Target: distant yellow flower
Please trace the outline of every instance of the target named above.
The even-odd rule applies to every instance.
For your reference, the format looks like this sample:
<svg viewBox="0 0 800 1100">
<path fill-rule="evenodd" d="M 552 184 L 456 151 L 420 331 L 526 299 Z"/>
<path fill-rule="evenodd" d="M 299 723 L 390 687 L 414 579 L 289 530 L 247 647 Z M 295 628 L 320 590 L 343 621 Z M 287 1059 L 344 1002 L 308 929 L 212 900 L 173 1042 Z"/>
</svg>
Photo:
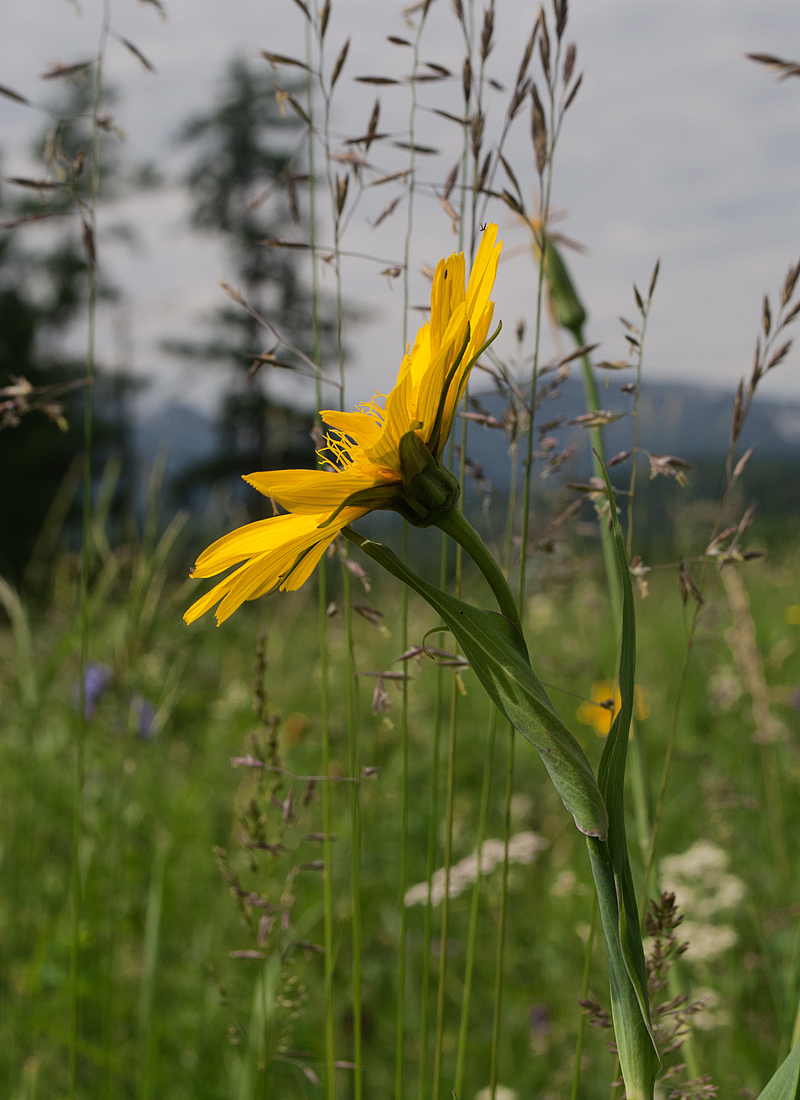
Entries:
<svg viewBox="0 0 800 1100">
<path fill-rule="evenodd" d="M 486 227 L 465 289 L 465 258 L 462 252 L 440 261 L 433 279 L 430 321 L 419 330 L 413 348 L 405 355 L 396 384 L 381 407 L 373 399 L 355 412 L 325 411 L 320 414 L 329 428 L 320 457 L 334 469 L 269 471 L 246 475 L 245 480 L 289 513 L 249 524 L 217 540 L 200 555 L 191 576 L 209 578 L 238 563 L 243 563 L 189 608 L 183 618 L 191 623 L 219 602 L 215 617 L 220 624 L 245 601 L 257 598 L 275 589 L 296 590 L 309 578 L 329 544 L 343 528 L 373 509 L 393 509 L 417 526 L 434 524 L 454 507 L 459 491 L 457 481 L 439 464 L 470 370 L 486 341 L 494 309 L 490 298 L 502 244 L 497 242 L 497 225 Z"/>
<path fill-rule="evenodd" d="M 608 735 L 613 721 L 621 709 L 621 693 L 610 681 L 600 681 L 593 684 L 591 690 L 591 702 L 587 701 L 581 704 L 576 713 L 577 719 L 584 725 L 592 726 L 597 736 L 604 738 Z M 645 720 L 649 715 L 650 709 L 646 701 L 643 689 L 637 685 L 634 694 L 634 714 L 637 720 Z"/>
</svg>

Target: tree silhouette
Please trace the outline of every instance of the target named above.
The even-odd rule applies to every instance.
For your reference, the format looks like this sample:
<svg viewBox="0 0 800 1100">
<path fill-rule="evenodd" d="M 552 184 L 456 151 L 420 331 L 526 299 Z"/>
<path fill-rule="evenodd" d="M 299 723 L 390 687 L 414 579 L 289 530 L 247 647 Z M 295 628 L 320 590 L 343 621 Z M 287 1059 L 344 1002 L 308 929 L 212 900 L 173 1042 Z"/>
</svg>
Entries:
<svg viewBox="0 0 800 1100">
<path fill-rule="evenodd" d="M 268 73 L 257 72 L 239 58 L 228 66 L 217 100 L 208 113 L 190 119 L 180 132 L 180 140 L 199 149 L 185 180 L 193 199 L 192 222 L 199 230 L 224 236 L 240 292 L 255 311 L 268 318 L 293 345 L 310 354 L 311 299 L 300 277 L 298 253 L 264 246 L 265 238 L 287 236 L 291 222 L 301 221 L 296 185 L 307 180 L 298 146 L 305 125 L 293 116 L 283 117 L 276 101 L 276 89 Z M 313 466 L 312 416 L 270 399 L 262 373 L 250 370 L 253 361 L 272 341 L 256 318 L 239 306 L 230 305 L 215 312 L 211 337 L 204 343 L 170 342 L 169 349 L 183 356 L 226 365 L 231 376 L 219 418 L 219 451 L 210 461 L 192 469 L 188 481 L 207 480 L 285 465 Z M 323 338 L 329 346 L 334 324 L 329 319 L 322 324 Z M 298 362 L 284 347 L 279 356 L 284 362 Z"/>
<path fill-rule="evenodd" d="M 31 400 L 0 399 L 0 466 L 4 475 L 0 498 L 4 522 L 0 526 L 0 573 L 20 584 L 25 577 L 31 554 L 53 501 L 83 443 L 83 379 L 86 367 L 79 354 L 65 352 L 65 335 L 87 306 L 88 266 L 79 211 L 89 198 L 92 146 L 91 123 L 93 90 L 90 70 L 69 82 L 62 98 L 53 104 L 47 128 L 37 139 L 32 152 L 46 170 L 37 174 L 61 185 L 39 189 L 11 184 L 0 193 L 0 209 L 11 222 L 31 215 L 51 217 L 56 239 L 38 250 L 27 245 L 23 229 L 4 230 L 0 236 L 0 390 L 32 388 Z M 125 454 L 129 446 L 127 399 L 132 383 L 122 375 L 99 374 L 95 389 L 97 414 L 94 432 L 94 467 L 99 470 L 112 452 Z M 101 202 L 115 197 L 126 184 L 112 117 L 106 110 L 114 101 L 114 92 L 107 89 L 101 119 Z M 119 297 L 117 290 L 102 277 L 102 261 L 98 284 L 99 299 L 111 303 Z M 130 472 L 120 480 L 117 504 L 121 505 Z"/>
</svg>

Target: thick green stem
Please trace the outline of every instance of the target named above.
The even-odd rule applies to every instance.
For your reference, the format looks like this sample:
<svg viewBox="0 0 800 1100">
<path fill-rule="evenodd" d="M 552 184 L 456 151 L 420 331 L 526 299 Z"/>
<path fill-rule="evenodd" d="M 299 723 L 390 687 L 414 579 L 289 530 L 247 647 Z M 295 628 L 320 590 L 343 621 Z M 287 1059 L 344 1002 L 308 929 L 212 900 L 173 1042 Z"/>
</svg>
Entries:
<svg viewBox="0 0 800 1100">
<path fill-rule="evenodd" d="M 437 525 L 466 551 L 484 575 L 496 598 L 502 614 L 507 618 L 521 631 L 521 625 L 517 606 L 502 570 L 477 533 L 460 510 L 454 508 L 448 514 L 438 521 Z"/>
</svg>

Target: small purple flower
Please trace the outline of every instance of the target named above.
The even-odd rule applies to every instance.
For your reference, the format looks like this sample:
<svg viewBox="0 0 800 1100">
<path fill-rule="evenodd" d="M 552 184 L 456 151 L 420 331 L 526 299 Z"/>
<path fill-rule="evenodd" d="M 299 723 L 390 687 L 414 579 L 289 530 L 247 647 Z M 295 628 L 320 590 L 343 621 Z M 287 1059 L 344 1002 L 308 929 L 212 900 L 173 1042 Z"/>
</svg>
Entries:
<svg viewBox="0 0 800 1100">
<path fill-rule="evenodd" d="M 97 704 L 111 681 L 113 673 L 110 667 L 99 662 L 90 661 L 85 665 L 83 686 L 84 692 L 83 705 L 85 718 L 92 718 L 96 711 Z M 76 682 L 73 686 L 73 696 L 75 708 L 78 709 L 80 698 L 80 685 Z"/>
<path fill-rule="evenodd" d="M 136 732 L 140 738 L 148 740 L 154 738 L 157 732 L 156 721 L 156 708 L 150 701 L 140 694 L 136 694 L 132 700 L 133 711 L 136 719 Z"/>
</svg>

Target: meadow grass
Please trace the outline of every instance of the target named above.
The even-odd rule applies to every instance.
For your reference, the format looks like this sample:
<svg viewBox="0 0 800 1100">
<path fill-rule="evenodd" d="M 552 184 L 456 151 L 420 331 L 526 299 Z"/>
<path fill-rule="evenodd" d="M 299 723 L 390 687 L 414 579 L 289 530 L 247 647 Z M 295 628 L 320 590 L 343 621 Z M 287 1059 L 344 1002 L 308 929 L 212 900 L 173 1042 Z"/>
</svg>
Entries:
<svg viewBox="0 0 800 1100">
<path fill-rule="evenodd" d="M 92 618 L 89 660 L 107 664 L 110 681 L 87 725 L 80 986 L 82 1095 L 259 1096 L 244 1086 L 254 993 L 264 962 L 229 955 L 256 946 L 219 872 L 213 849 L 222 848 L 241 883 L 274 900 L 292 866 L 315 863 L 321 844 L 300 837 L 321 830 L 321 804 L 317 794 L 288 829 L 287 852 L 262 860 L 254 875 L 238 822 L 253 791 L 253 771 L 231 766 L 259 727 L 252 710 L 255 640 L 265 623 L 267 709 L 281 713 L 277 737 L 283 765 L 298 776 L 317 774 L 320 711 L 308 688 L 320 677 L 313 592 L 247 609 L 223 632 L 184 628 L 178 619 L 186 586 L 168 583 L 138 660 L 129 665 L 125 649 L 129 588 L 123 563 Z M 688 679 L 659 851 L 682 854 L 702 838 L 730 853 L 729 872 L 745 883 L 744 898 L 698 922 L 734 929 L 737 942 L 719 953 L 702 960 L 689 953 L 676 969 L 682 988 L 714 991 L 713 1030 L 694 1029 L 696 1061 L 721 1087 L 758 1089 L 788 1040 L 797 955 L 792 882 L 776 873 L 760 752 L 753 740 L 752 704 L 724 633 L 732 629 L 731 609 L 722 600 L 709 614 Z M 63 777 L 71 756 L 76 668 L 69 652 L 76 563 L 64 556 L 55 573 L 52 605 L 30 614 L 36 701 L 20 679 L 12 629 L 2 630 L 4 734 L 2 748 L 4 982 L 0 1074 L 13 1096 L 51 1095 L 65 1088 L 69 959 L 70 801 Z M 562 1095 L 568 1087 L 591 893 L 587 855 L 536 757 L 524 744 L 516 757 L 511 833 L 534 830 L 547 844 L 532 864 L 509 866 L 509 906 L 498 1078 L 522 1094 Z M 361 681 L 362 763 L 378 771 L 361 783 L 364 1073 L 368 1096 L 390 1095 L 394 1078 L 401 751 L 396 726 L 400 694 L 386 681 L 393 710 L 372 716 L 368 706 L 375 680 Z M 613 664 L 614 648 L 596 559 L 566 547 L 541 562 L 536 593 L 529 599 L 529 642 L 536 666 L 569 717 Z M 643 721 L 652 788 L 669 732 L 670 701 L 685 647 L 686 625 L 673 571 L 652 574 L 649 598 L 640 602 L 641 682 L 651 714 Z M 800 671 L 798 628 L 786 622 L 786 611 L 799 603 L 796 555 L 751 565 L 746 581 L 776 720 L 784 723 Z M 486 701 L 469 671 L 462 671 L 453 813 L 453 864 L 475 849 L 485 765 Z M 409 685 L 408 882 L 424 883 L 435 667 L 424 656 Z M 344 782 L 332 785 L 336 1056 L 346 1061 L 351 1045 L 349 907 L 348 794 Z M 311 1052 L 298 1062 L 322 1074 L 322 956 L 296 950 L 290 969 L 308 994 L 278 1012 L 287 1018 L 297 1011 L 287 1049 Z M 375 576 L 369 603 L 385 613 L 379 627 L 354 615 L 354 659 L 360 672 L 397 668 L 401 613 L 399 594 L 390 582 Z M 442 1068 L 444 1080 L 453 1077 L 471 899 L 467 888 L 450 902 Z M 408 908 L 406 1095 L 415 1095 L 424 905 Z M 473 986 L 489 990 L 503 881 L 500 866 L 481 883 Z M 346 704 L 339 689 L 346 641 L 343 617 L 329 622 L 332 774 L 347 775 Z M 492 1008 L 485 995 L 472 998 L 463 1095 L 472 1095 L 487 1084 L 492 1041 Z M 290 910 L 293 936 L 309 943 L 322 942 L 322 881 L 318 870 L 297 872 Z M 613 1065 L 599 1031 L 588 1030 L 581 1095 L 606 1096 Z M 486 803 L 486 836 L 503 836 L 506 741 L 498 737 Z M 798 763 L 791 743 L 777 743 L 786 836 L 796 836 Z M 159 709 L 177 661 L 181 671 L 170 708 L 157 728 L 139 729 L 130 717 L 137 697 Z M 277 1061 L 270 1095 L 314 1096 L 318 1090 L 297 1066 Z M 602 1002 L 605 982 L 602 949 L 597 947 L 589 987 Z M 411 620 L 420 635 L 433 615 L 412 596 Z M 594 762 L 602 739 L 573 721 Z M 434 908 L 434 965 L 441 951 Z M 342 1095 L 351 1070 L 339 1069 Z M 633 853 L 637 882 L 644 869 Z"/>
<path fill-rule="evenodd" d="M 91 275 L 82 553 L 55 555 L 43 602 L 27 606 L 5 581 L 0 590 L 9 625 L 0 627 L 1 926 L 4 934 L 0 1077 L 15 1100 L 61 1094 L 79 1097 L 312 1097 L 415 1097 L 545 1097 L 614 1095 L 615 1061 L 608 1024 L 607 957 L 594 932 L 594 885 L 585 846 L 534 753 L 497 716 L 448 635 L 425 636 L 439 624 L 429 607 L 368 565 L 366 584 L 359 554 L 338 547 L 303 592 L 242 608 L 220 631 L 180 623 L 191 586 L 176 579 L 190 557 L 181 514 L 161 529 L 157 470 L 143 533 L 113 531 L 107 517 L 120 469 L 110 463 L 92 500 L 91 439 L 95 249 L 102 66 L 111 10 L 107 3 L 95 74 L 91 203 L 78 201 Z M 777 340 L 798 309 L 791 304 L 800 268 L 789 269 L 773 316 L 766 298 L 753 373 L 737 392 L 721 503 L 674 509 L 680 561 L 636 560 L 638 409 L 646 328 L 658 264 L 634 325 L 624 322 L 635 371 L 627 558 L 639 584 L 637 685 L 641 690 L 629 772 L 633 876 L 643 912 L 662 888 L 676 893 L 689 946 L 660 983 L 675 1003 L 655 1020 L 668 1036 L 675 1008 L 683 1048 L 662 1037 L 665 1064 L 754 1096 L 797 1038 L 800 961 L 792 838 L 800 825 L 798 742 L 790 729 L 800 669 L 800 596 L 796 548 L 756 562 L 741 544 L 753 514 L 740 518 L 741 431 L 759 380 L 789 353 Z M 403 275 L 404 344 L 409 330 L 409 271 L 417 191 L 433 191 L 471 261 L 490 199 L 525 222 L 539 266 L 531 312 L 532 352 L 515 364 L 488 352 L 485 360 L 508 403 L 506 430 L 513 468 L 504 544 L 497 555 L 515 588 L 534 667 L 597 770 L 605 733 L 602 684 L 616 680 L 621 611 L 613 544 L 597 482 L 584 485 L 591 540 L 566 525 L 531 548 L 536 480 L 570 458 L 544 446 L 541 407 L 573 358 L 583 363 L 595 476 L 603 473 L 602 427 L 615 416 L 599 409 L 583 308 L 556 249 L 550 214 L 556 140 L 580 83 L 563 0 L 534 20 L 495 144 L 485 130 L 496 5 L 453 4 L 464 40 L 464 72 L 420 72 L 420 49 L 429 3 L 416 4 L 415 41 L 392 40 L 412 52 L 407 157 L 400 190 L 374 224 L 407 199 L 404 260 L 388 277 Z M 348 225 L 377 170 L 366 155 L 380 140 L 377 103 L 362 138 L 334 140 L 335 90 L 349 48 L 326 40 L 331 4 L 315 12 L 298 0 L 306 25 L 307 87 L 306 109 L 285 89 L 279 94 L 308 123 L 310 234 L 311 269 L 313 358 L 286 344 L 314 374 L 317 408 L 323 404 L 320 338 L 318 189 L 327 184 L 336 297 L 338 400 L 345 407 L 344 295 L 340 267 Z M 445 79 L 460 84 L 463 114 L 449 115 L 462 145 L 458 166 L 438 189 L 417 175 L 417 84 Z M 490 599 L 481 577 L 438 533 L 415 533 L 401 545 L 424 572 L 480 607 Z M 534 217 L 501 150 L 524 103 L 529 105 L 539 209 Z M 552 363 L 540 363 L 545 309 L 577 346 Z M 649 455 L 651 470 L 682 483 L 686 464 L 675 456 Z M 229 285 L 229 295 L 281 344 L 277 329 Z M 448 457 L 465 487 L 467 426 L 462 420 L 460 451 Z M 701 1078 L 672 1096 L 710 1097 Z M 400 545 L 396 524 L 373 528 Z M 439 667 L 423 647 L 437 642 Z M 262 54 L 277 69 L 286 57 Z"/>
</svg>

